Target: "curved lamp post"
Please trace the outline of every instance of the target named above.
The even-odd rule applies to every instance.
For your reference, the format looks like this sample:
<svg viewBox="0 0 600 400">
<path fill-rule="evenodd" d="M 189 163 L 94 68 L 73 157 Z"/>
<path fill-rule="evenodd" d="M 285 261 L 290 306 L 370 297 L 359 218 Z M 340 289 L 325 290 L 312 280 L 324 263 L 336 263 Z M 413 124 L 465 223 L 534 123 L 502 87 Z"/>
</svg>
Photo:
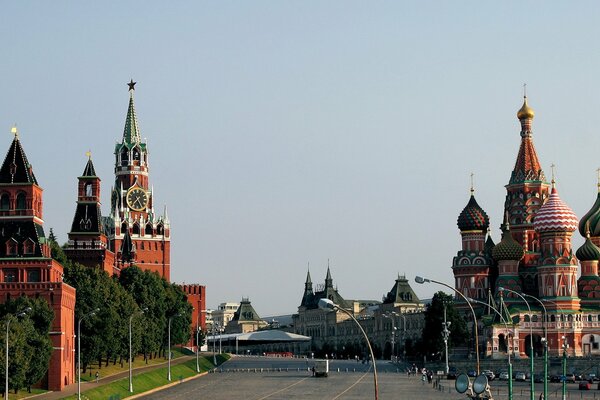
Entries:
<svg viewBox="0 0 600 400">
<path fill-rule="evenodd" d="M 525 297 L 531 298 L 537 301 L 542 307 L 544 311 L 543 318 L 543 322 L 544 336 L 542 340 L 544 348 L 544 366 L 543 387 L 544 399 L 548 399 L 548 383 L 547 379 L 548 375 L 548 350 L 547 327 L 547 310 L 545 306 L 542 301 L 538 298 L 534 296 L 522 293 Z"/>
<path fill-rule="evenodd" d="M 395 312 L 389 312 L 391 313 L 386 313 L 382 314 L 383 317 L 388 318 L 391 320 L 392 324 L 392 328 L 391 341 L 392 339 L 391 346 L 391 360 L 393 364 L 395 362 L 394 358 L 395 354 L 394 350 L 395 344 L 395 334 L 397 329 L 395 323 L 395 317 L 399 315 Z"/>
<path fill-rule="evenodd" d="M 515 294 L 523 300 L 526 304 L 529 312 L 530 320 L 530 400 L 534 400 L 535 395 L 534 370 L 534 357 L 533 338 L 533 334 L 531 316 L 532 318 L 531 308 L 529 303 L 521 293 L 506 288 L 500 287 L 499 286 L 498 291 L 500 292 L 504 291 Z"/>
<path fill-rule="evenodd" d="M 129 392 L 133 394 L 132 366 L 132 320 L 135 314 L 132 314 L 129 319 Z M 140 314 L 142 314 L 146 311 L 148 311 L 148 307 L 144 307 L 140 310 Z"/>
<path fill-rule="evenodd" d="M 330 300 L 325 298 L 320 299 L 318 304 L 319 308 L 327 310 L 338 310 L 343 312 L 351 318 L 356 324 L 359 328 L 363 335 L 367 343 L 370 353 L 371 358 L 373 362 L 374 390 L 374 399 L 377 400 L 378 398 L 378 384 L 376 362 L 370 342 L 364 330 L 360 324 L 352 314 L 347 310 L 341 307 Z"/>
<path fill-rule="evenodd" d="M 506 320 L 502 314 L 494 307 L 486 303 L 472 298 L 468 298 L 469 301 L 483 305 L 487 307 L 494 312 L 500 316 L 502 322 L 505 326 L 505 329 L 509 338 L 509 348 L 507 348 L 508 360 L 508 372 L 509 376 L 508 393 L 508 400 L 513 400 L 513 392 L 512 371 L 512 367 L 510 351 L 512 346 L 512 340 L 510 340 L 510 333 L 508 329 L 508 325 Z"/>
<path fill-rule="evenodd" d="M 81 321 L 88 317 L 93 316 L 100 310 L 97 308 L 92 311 L 86 314 L 78 320 L 77 344 L 78 350 L 78 359 L 77 363 L 78 371 L 77 400 L 81 400 L 81 345 L 80 341 L 81 335 Z"/>
<path fill-rule="evenodd" d="M 445 283 L 430 279 L 425 278 L 418 276 L 416 276 L 414 281 L 420 284 L 427 283 L 435 283 L 446 287 L 452 290 L 457 294 L 461 296 L 469 307 L 471 311 L 473 316 L 475 335 L 476 356 L 477 370 L 477 375 L 481 374 L 480 373 L 480 369 L 479 346 L 478 331 L 476 315 L 474 310 L 471 304 L 465 296 L 461 292 L 457 290 L 453 287 Z"/>
<path fill-rule="evenodd" d="M 5 400 L 9 400 L 9 340 L 9 326 L 13 315 L 8 314 L 6 324 L 6 340 L 5 342 L 6 346 L 5 363 Z M 32 310 L 31 307 L 28 307 L 14 315 L 18 318 L 25 315 Z"/>
<path fill-rule="evenodd" d="M 567 364 L 566 366 L 567 360 L 567 352 L 568 344 L 566 338 L 566 333 L 564 329 L 564 325 L 565 321 L 563 321 L 563 333 L 560 338 L 563 340 L 562 347 L 563 351 L 562 356 L 562 370 L 563 378 L 566 378 Z M 566 400 L 566 379 L 562 379 L 562 400 Z M 554 304 L 561 312 L 561 319 L 565 315 L 561 306 L 555 302 L 544 298 L 544 301 Z"/>
</svg>

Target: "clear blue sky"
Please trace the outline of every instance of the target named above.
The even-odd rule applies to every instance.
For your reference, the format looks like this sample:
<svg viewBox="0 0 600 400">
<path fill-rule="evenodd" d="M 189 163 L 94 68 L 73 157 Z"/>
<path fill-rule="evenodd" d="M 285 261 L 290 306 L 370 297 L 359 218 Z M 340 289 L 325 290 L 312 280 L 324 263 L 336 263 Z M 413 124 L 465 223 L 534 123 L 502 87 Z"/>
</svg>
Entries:
<svg viewBox="0 0 600 400">
<path fill-rule="evenodd" d="M 309 262 L 314 283 L 323 282 L 329 258 L 334 282 L 347 299 L 378 299 L 391 289 L 398 272 L 412 280 L 417 273 L 452 284 L 451 262 L 461 242 L 455 219 L 468 201 L 471 172 L 475 173 L 476 199 L 491 217 L 493 239 L 498 241 L 505 190 L 520 141 L 516 112 L 522 104 L 522 84 L 527 81 L 530 104 L 535 109 L 534 142 L 547 175 L 555 162 L 559 193 L 580 218 L 596 199 L 596 170 L 600 165 L 600 53 L 598 49 L 600 5 L 596 2 L 435 2 L 293 1 L 200 2 L 114 1 L 110 2 L 20 1 L 4 3 L 0 17 L 0 151 L 11 143 L 10 127 L 17 122 L 25 150 L 44 191 L 45 224 L 64 242 L 74 214 L 77 176 L 82 173 L 89 148 L 103 184 L 104 213 L 108 214 L 109 192 L 113 180 L 114 144 L 122 135 L 128 99 L 126 81 L 136 79 L 136 106 L 142 134 L 148 140 L 156 206 L 168 205 L 172 228 L 172 280 L 207 284 L 207 306 L 248 296 L 261 316 L 297 311 Z M 412 284 L 420 297 L 428 297 L 439 288 Z"/>
</svg>

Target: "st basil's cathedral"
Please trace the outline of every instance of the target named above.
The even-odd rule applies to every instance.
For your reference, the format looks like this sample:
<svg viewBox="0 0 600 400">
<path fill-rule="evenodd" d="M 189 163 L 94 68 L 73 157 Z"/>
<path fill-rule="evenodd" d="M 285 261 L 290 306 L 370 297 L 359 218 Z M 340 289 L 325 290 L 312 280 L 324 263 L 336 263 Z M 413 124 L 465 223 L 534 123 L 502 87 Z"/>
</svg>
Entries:
<svg viewBox="0 0 600 400">
<path fill-rule="evenodd" d="M 493 322 L 484 328 L 484 340 L 480 339 L 480 353 L 493 357 L 503 357 L 507 352 L 527 358 L 532 339 L 535 355 L 542 355 L 546 339 L 549 355 L 561 355 L 564 349 L 571 356 L 600 354 L 600 278 L 597 273 L 600 254 L 600 180 L 598 184 L 598 197 L 590 210 L 580 221 L 571 209 L 560 197 L 554 177 L 548 183 L 534 146 L 532 124 L 535 115 L 525 96 L 523 105 L 516 114 L 520 123 L 520 146 L 514 167 L 507 185 L 503 221 L 501 225 L 502 237 L 498 245 L 493 242 L 489 233 L 490 222 L 487 214 L 477 202 L 472 187 L 469 201 L 458 217 L 457 223 L 462 239 L 462 248 L 453 259 L 454 288 L 466 297 L 478 301 L 474 304 L 479 315 L 490 314 L 490 308 L 480 304 L 485 303 L 500 311 L 504 318 L 493 317 Z M 577 230 L 586 240 L 575 252 L 571 242 L 572 234 Z M 460 309 L 467 311 L 467 304 L 458 297 Z M 472 319 L 466 311 L 465 316 L 472 327 Z"/>
</svg>

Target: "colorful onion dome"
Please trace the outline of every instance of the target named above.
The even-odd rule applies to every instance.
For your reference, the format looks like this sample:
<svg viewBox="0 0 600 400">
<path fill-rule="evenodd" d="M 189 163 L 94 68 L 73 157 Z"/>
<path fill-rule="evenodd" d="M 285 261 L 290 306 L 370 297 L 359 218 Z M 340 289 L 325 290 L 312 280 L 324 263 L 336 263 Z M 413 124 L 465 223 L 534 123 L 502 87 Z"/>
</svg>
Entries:
<svg viewBox="0 0 600 400">
<path fill-rule="evenodd" d="M 492 252 L 492 256 L 496 261 L 509 260 L 520 261 L 524 255 L 524 251 L 522 247 L 512 236 L 507 225 L 507 228 L 503 230 L 502 240 L 495 246 Z"/>
<path fill-rule="evenodd" d="M 519 120 L 528 119 L 533 119 L 535 115 L 533 109 L 529 107 L 527 102 L 527 98 L 528 97 L 524 96 L 524 102 L 522 106 L 517 113 L 517 116 Z"/>
<path fill-rule="evenodd" d="M 585 242 L 582 246 L 577 249 L 576 253 L 576 257 L 581 261 L 593 261 L 600 260 L 600 248 L 595 245 L 588 236 Z"/>
<path fill-rule="evenodd" d="M 579 230 L 580 234 L 584 237 L 586 236 L 586 225 L 590 224 L 589 225 L 590 235 L 593 237 L 600 236 L 600 191 L 595 202 L 589 211 L 584 215 L 580 221 L 579 226 Z"/>
<path fill-rule="evenodd" d="M 534 221 L 534 227 L 536 231 L 541 232 L 563 231 L 572 232 L 576 230 L 578 226 L 578 220 L 576 216 L 569 206 L 561 200 L 553 183 L 552 190 L 547 202 L 537 211 Z"/>
<path fill-rule="evenodd" d="M 489 226 L 489 219 L 486 213 L 477 203 L 472 192 L 469 202 L 460 214 L 457 221 L 458 228 L 462 231 L 471 231 L 475 230 L 480 231 L 486 231 Z"/>
</svg>

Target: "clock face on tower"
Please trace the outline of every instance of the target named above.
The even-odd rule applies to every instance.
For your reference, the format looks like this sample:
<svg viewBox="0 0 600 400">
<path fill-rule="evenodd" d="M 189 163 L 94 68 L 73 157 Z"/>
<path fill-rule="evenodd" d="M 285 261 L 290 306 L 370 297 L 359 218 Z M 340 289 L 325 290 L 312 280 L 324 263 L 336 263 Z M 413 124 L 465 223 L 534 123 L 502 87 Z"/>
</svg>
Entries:
<svg viewBox="0 0 600 400">
<path fill-rule="evenodd" d="M 134 211 L 141 211 L 145 210 L 148 203 L 148 197 L 146 191 L 143 189 L 138 187 L 134 187 L 129 189 L 126 196 L 127 205 Z"/>
</svg>

